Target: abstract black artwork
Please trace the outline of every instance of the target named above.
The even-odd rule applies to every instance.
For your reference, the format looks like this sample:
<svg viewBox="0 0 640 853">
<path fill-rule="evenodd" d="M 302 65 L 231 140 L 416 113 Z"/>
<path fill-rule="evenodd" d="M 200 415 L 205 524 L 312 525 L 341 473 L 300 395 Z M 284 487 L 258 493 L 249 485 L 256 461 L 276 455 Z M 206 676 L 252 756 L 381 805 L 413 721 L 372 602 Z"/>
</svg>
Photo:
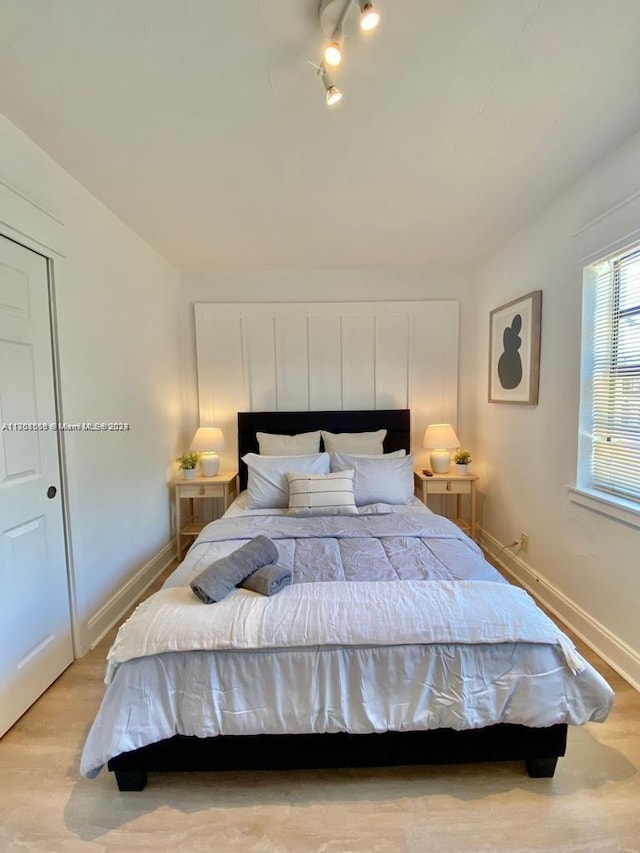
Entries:
<svg viewBox="0 0 640 853">
<path fill-rule="evenodd" d="M 490 316 L 489 360 L 489 402 L 502 402 L 535 405 L 538 401 L 542 290 L 537 290 L 491 311 Z"/>
</svg>

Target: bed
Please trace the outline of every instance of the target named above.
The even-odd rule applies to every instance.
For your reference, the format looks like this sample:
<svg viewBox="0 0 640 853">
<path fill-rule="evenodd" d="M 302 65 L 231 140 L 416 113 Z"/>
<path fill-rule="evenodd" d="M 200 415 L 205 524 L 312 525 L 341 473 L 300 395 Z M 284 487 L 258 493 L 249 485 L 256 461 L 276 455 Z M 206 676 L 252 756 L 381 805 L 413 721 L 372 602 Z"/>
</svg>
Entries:
<svg viewBox="0 0 640 853">
<path fill-rule="evenodd" d="M 506 583 L 483 558 L 479 548 L 450 522 L 430 512 L 406 491 L 410 451 L 410 414 L 408 410 L 238 413 L 240 496 L 221 520 L 208 525 L 161 590 L 141 605 L 120 631 L 109 656 L 105 697 L 85 744 L 81 765 L 82 774 L 92 778 L 107 764 L 121 790 L 142 790 L 150 771 L 305 768 L 523 760 L 530 777 L 550 777 L 566 748 L 568 725 L 605 720 L 614 696 L 608 685 L 522 591 Z M 291 516 L 285 496 L 276 507 L 256 503 L 256 471 L 285 463 L 258 456 L 258 434 L 300 436 L 324 429 L 323 444 L 345 434 L 372 435 L 385 430 L 383 456 L 331 453 L 331 465 L 353 464 L 358 509 L 347 514 Z M 290 566 L 295 583 L 270 598 L 239 590 L 213 606 L 199 603 L 188 585 L 204 568 L 261 533 L 277 544 L 281 562 Z M 326 464 L 323 445 L 308 465 Z M 308 455 L 285 461 L 295 472 Z M 383 487 L 376 478 L 380 470 L 390 472 Z"/>
</svg>

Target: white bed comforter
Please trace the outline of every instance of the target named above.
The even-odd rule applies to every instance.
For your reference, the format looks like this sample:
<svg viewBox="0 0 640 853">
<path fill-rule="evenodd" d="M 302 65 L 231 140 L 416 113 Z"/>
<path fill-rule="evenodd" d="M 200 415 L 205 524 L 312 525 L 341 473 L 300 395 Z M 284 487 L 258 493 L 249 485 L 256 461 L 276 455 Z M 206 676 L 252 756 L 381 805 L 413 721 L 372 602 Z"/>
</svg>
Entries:
<svg viewBox="0 0 640 853">
<path fill-rule="evenodd" d="M 357 732 L 438 728 L 466 729 L 504 722 L 535 726 L 605 720 L 614 696 L 608 685 L 524 592 L 507 584 L 479 556 L 477 546 L 438 516 L 408 515 L 295 521 L 286 518 L 224 519 L 207 527 L 176 574 L 183 585 L 215 555 L 226 554 L 260 531 L 273 538 L 285 560 L 299 552 L 305 568 L 317 546 L 330 567 L 338 554 L 346 577 L 352 556 L 372 580 L 335 581 L 331 571 L 323 583 L 298 582 L 269 599 L 241 589 L 215 605 L 203 605 L 186 586 L 168 586 L 142 604 L 120 630 L 109 656 L 107 693 L 85 744 L 80 770 L 94 777 L 110 757 L 179 733 L 200 736 L 350 731 Z M 416 562 L 422 566 L 417 579 L 390 580 L 401 573 Z M 371 554 L 386 555 L 371 566 Z"/>
<path fill-rule="evenodd" d="M 111 682 L 119 665 L 133 659 L 171 652 L 208 651 L 246 651 L 327 647 L 457 644 L 534 643 L 560 646 L 573 674 L 583 671 L 585 664 L 571 642 L 539 608 L 525 591 L 514 586 L 484 581 L 396 581 L 368 582 L 335 582 L 292 585 L 271 598 L 240 589 L 214 605 L 204 605 L 185 587 L 160 590 L 142 603 L 120 629 L 108 656 L 106 684 Z"/>
</svg>

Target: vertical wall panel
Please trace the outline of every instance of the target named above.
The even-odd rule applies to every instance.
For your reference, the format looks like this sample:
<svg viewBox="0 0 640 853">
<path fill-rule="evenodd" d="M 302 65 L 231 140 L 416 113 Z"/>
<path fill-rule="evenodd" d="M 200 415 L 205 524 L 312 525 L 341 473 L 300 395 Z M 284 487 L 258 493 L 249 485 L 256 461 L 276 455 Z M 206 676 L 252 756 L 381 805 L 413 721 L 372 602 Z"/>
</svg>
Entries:
<svg viewBox="0 0 640 853">
<path fill-rule="evenodd" d="M 342 337 L 343 405 L 344 409 L 375 409 L 375 322 L 373 316 L 344 316 L 342 323 Z"/>
<path fill-rule="evenodd" d="M 244 361 L 245 379 L 249 403 L 249 410 L 254 411 L 272 411 L 277 408 L 276 375 L 275 322 L 273 317 L 245 317 L 242 321 L 242 330 Z"/>
<path fill-rule="evenodd" d="M 228 311 L 214 304 L 197 306 L 205 310 L 196 312 L 200 422 L 202 426 L 216 425 L 222 428 L 228 443 L 233 442 L 237 429 L 237 412 L 246 408 L 248 404 L 245 385 L 240 311 L 230 318 Z"/>
<path fill-rule="evenodd" d="M 342 345 L 341 318 L 337 316 L 310 316 L 309 321 L 309 402 L 310 410 L 342 410 Z"/>
<path fill-rule="evenodd" d="M 405 408 L 409 407 L 408 368 L 409 330 L 412 317 L 407 316 L 382 316 L 375 319 L 375 408 L 380 409 Z"/>
<path fill-rule="evenodd" d="M 435 300 L 422 302 L 300 303 L 208 303 L 196 305 L 196 323 L 200 406 L 203 425 L 214 423 L 224 428 L 228 445 L 224 463 L 235 465 L 237 411 L 276 410 L 410 408 L 412 413 L 412 447 L 419 452 L 424 427 L 430 422 L 443 421 L 456 425 L 458 384 L 458 300 Z"/>
<path fill-rule="evenodd" d="M 277 386 L 277 409 L 281 411 L 309 410 L 308 333 L 308 324 L 306 315 L 293 317 L 277 317 L 276 322 L 276 364 Z"/>
<path fill-rule="evenodd" d="M 435 303 L 428 303 L 416 314 L 411 333 L 411 343 L 409 353 L 409 396 L 412 413 L 412 434 L 414 447 L 419 448 L 424 430 L 428 423 L 441 422 L 450 423 L 456 426 L 457 418 L 458 325 L 458 301 L 440 301 Z"/>
</svg>

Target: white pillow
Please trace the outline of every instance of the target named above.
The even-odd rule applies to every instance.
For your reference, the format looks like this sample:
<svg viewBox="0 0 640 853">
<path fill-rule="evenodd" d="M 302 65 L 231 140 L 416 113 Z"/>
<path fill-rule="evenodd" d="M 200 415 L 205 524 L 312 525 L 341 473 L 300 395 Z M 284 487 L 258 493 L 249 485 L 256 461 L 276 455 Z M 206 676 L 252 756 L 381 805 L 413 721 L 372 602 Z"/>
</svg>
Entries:
<svg viewBox="0 0 640 853">
<path fill-rule="evenodd" d="M 241 458 L 248 466 L 248 509 L 281 508 L 287 508 L 289 494 L 287 473 L 293 469 L 311 473 L 324 474 L 329 473 L 330 458 L 328 453 L 319 453 L 306 456 L 262 456 L 258 454 L 248 453 Z"/>
<path fill-rule="evenodd" d="M 353 469 L 322 475 L 296 471 L 287 473 L 289 488 L 289 514 L 297 516 L 317 516 L 357 514 L 354 496 L 354 473 Z"/>
<path fill-rule="evenodd" d="M 313 454 L 320 452 L 320 442 L 321 430 L 294 435 L 282 435 L 257 432 L 256 437 L 258 441 L 260 454 L 271 456 L 292 456 Z"/>
<path fill-rule="evenodd" d="M 356 457 L 356 458 L 375 459 L 401 458 L 407 455 L 405 449 L 400 449 L 392 452 L 381 454 L 375 454 L 353 453 L 348 455 Z M 332 453 L 331 456 L 336 455 Z"/>
<path fill-rule="evenodd" d="M 325 451 L 342 453 L 383 454 L 383 441 L 387 434 L 387 429 L 382 429 L 375 432 L 345 433 L 334 434 L 323 430 L 322 435 L 324 442 Z"/>
<path fill-rule="evenodd" d="M 407 504 L 411 502 L 414 492 L 414 454 L 409 454 L 401 458 L 392 453 L 382 456 L 360 456 L 348 454 L 331 453 L 331 468 L 333 472 L 353 468 L 355 472 L 355 502 L 357 506 L 381 502 L 391 504 Z"/>
</svg>

